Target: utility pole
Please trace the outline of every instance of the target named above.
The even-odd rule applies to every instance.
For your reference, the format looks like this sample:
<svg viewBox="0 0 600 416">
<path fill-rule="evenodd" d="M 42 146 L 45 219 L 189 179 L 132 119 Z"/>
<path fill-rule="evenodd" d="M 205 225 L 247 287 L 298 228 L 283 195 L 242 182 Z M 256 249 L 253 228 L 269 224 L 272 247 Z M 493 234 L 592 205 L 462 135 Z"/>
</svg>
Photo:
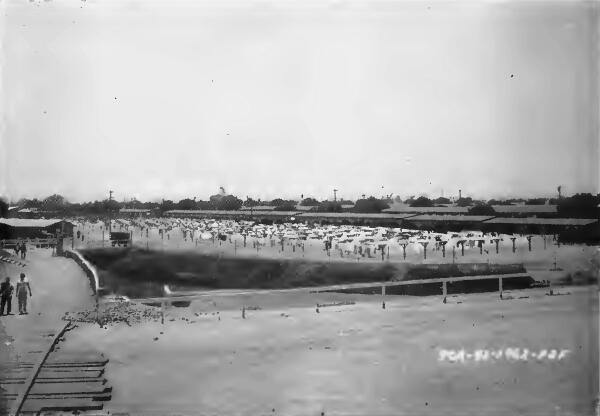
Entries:
<svg viewBox="0 0 600 416">
<path fill-rule="evenodd" d="M 111 206 L 113 191 L 111 190 L 109 190 L 109 204 L 108 209 L 109 227 L 109 240 L 110 238 L 112 224 L 111 213 Z"/>
</svg>

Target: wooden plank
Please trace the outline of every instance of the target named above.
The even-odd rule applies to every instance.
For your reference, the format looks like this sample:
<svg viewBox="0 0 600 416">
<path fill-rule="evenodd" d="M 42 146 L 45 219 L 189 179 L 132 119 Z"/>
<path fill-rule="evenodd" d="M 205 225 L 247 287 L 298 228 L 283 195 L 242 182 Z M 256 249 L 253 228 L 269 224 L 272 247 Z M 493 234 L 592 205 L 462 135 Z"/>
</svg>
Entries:
<svg viewBox="0 0 600 416">
<path fill-rule="evenodd" d="M 59 399 L 54 399 L 50 400 L 44 399 L 37 399 L 27 400 L 27 401 L 20 411 L 23 412 L 30 412 L 37 413 L 41 411 L 72 411 L 77 410 L 82 411 L 103 410 L 103 402 L 98 402 L 88 398 L 75 398 L 67 401 Z"/>
<path fill-rule="evenodd" d="M 57 377 L 64 376 L 68 377 L 71 375 L 78 373 L 82 373 L 82 376 L 89 376 L 99 374 L 103 374 L 105 370 L 105 367 L 97 366 L 92 367 L 74 366 L 68 366 L 66 367 L 45 367 L 39 372 L 46 377 Z"/>
<path fill-rule="evenodd" d="M 24 387 L 24 383 L 20 383 L 22 384 L 3 384 L 2 386 L 5 392 L 5 394 L 11 394 L 18 395 L 18 393 L 22 391 Z"/>
<path fill-rule="evenodd" d="M 71 353 L 61 350 L 52 353 L 52 355 L 48 358 L 47 363 L 64 362 L 102 362 L 106 360 L 105 357 L 97 353 L 84 354 L 76 353 Z"/>
<path fill-rule="evenodd" d="M 71 378 L 49 379 L 41 379 L 36 379 L 36 384 L 53 384 L 76 383 L 94 383 L 104 385 L 108 381 L 104 378 Z"/>
<path fill-rule="evenodd" d="M 111 394 L 67 394 L 63 395 L 32 395 L 30 399 L 28 396 L 28 400 L 36 400 L 40 401 L 45 400 L 62 400 L 65 404 L 73 400 L 80 400 L 85 399 L 90 400 L 94 402 L 99 402 L 108 401 L 112 398 Z"/>
<path fill-rule="evenodd" d="M 16 400 L 15 404 L 11 410 L 11 414 L 18 415 L 23 407 L 26 397 L 33 385 L 35 379 L 38 375 L 45 361 L 52 350 L 62 336 L 70 327 L 71 323 L 70 322 L 65 324 L 65 325 L 54 338 L 48 350 L 43 356 L 38 364 L 32 370 L 25 384 L 25 387 L 20 393 Z"/>
<path fill-rule="evenodd" d="M 104 373 L 104 368 L 99 368 L 85 368 L 51 369 L 47 369 L 40 372 L 41 376 L 42 374 L 44 378 L 56 378 L 78 376 L 92 378 L 101 377 Z"/>
<path fill-rule="evenodd" d="M 70 371 L 62 371 L 42 370 L 38 376 L 37 380 L 53 379 L 68 378 L 96 378 L 101 377 L 104 373 L 104 369 L 85 370 L 73 369 L 69 369 Z"/>
<path fill-rule="evenodd" d="M 108 363 L 108 359 L 100 361 L 76 362 L 54 361 L 45 362 L 42 369 L 57 368 L 92 367 L 104 367 Z"/>
<path fill-rule="evenodd" d="M 101 393 L 90 392 L 90 393 L 83 392 L 81 393 L 74 392 L 70 393 L 42 394 L 32 394 L 28 395 L 28 400 L 32 399 L 35 400 L 55 400 L 84 399 L 90 399 L 94 401 L 106 401 L 111 400 L 112 396 L 111 392 Z M 6 393 L 3 397 L 10 400 L 15 400 L 19 393 Z"/>
<path fill-rule="evenodd" d="M 36 382 L 28 394 L 37 395 L 56 395 L 73 394 L 77 393 L 82 394 L 84 393 L 89 394 L 103 394 L 112 392 L 112 387 L 106 387 L 102 384 L 98 383 L 88 383 L 84 382 L 74 383 L 47 383 L 41 384 Z"/>
</svg>

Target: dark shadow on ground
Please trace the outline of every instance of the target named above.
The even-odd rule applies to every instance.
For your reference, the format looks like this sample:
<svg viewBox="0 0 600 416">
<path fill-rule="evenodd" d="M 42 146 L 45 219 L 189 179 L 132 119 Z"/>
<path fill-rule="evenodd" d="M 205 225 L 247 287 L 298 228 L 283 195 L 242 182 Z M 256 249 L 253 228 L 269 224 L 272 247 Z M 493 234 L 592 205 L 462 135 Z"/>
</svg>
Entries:
<svg viewBox="0 0 600 416">
<path fill-rule="evenodd" d="M 188 252 L 159 252 L 134 249 L 110 249 L 81 250 L 84 257 L 96 266 L 104 292 L 134 297 L 164 296 L 164 285 L 168 284 L 171 290 L 250 289 L 285 289 L 301 287 L 312 287 L 344 284 L 409 280 L 424 280 L 424 284 L 414 288 L 407 286 L 390 288 L 388 294 L 412 294 L 416 295 L 439 294 L 442 285 L 425 283 L 427 279 L 436 278 L 496 274 L 525 273 L 525 268 L 520 264 L 494 264 L 480 263 L 446 264 L 366 263 L 332 262 L 244 257 L 226 257 Z M 493 280 L 488 281 L 457 282 L 449 285 L 448 293 L 484 292 L 497 290 L 498 282 Z M 528 278 L 518 280 L 506 279 L 506 289 L 528 288 L 534 279 Z M 370 289 L 359 293 L 371 293 Z"/>
</svg>

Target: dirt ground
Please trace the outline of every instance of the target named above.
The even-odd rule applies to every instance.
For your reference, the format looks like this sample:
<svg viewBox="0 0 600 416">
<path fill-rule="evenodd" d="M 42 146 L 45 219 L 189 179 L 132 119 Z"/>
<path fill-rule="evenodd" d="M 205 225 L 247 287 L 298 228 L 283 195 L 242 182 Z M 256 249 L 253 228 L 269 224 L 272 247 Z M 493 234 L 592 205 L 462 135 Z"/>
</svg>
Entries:
<svg viewBox="0 0 600 416">
<path fill-rule="evenodd" d="M 594 287 L 560 288 L 564 296 L 547 296 L 542 288 L 513 293 L 515 300 L 500 301 L 495 293 L 451 297 L 447 305 L 438 297 L 386 297 L 386 309 L 382 309 L 380 296 L 327 294 L 286 295 L 263 295 L 206 299 L 192 303 L 188 308 L 169 308 L 163 322 L 149 322 L 131 327 L 122 324 L 102 328 L 85 324 L 71 334 L 65 349 L 102 351 L 110 360 L 107 373 L 114 387 L 113 399 L 106 407 L 113 413 L 121 411 L 142 415 L 176 414 L 281 415 L 388 415 L 588 415 L 593 408 L 598 389 L 598 294 Z M 441 349 L 495 349 L 508 347 L 534 350 L 549 349 L 568 350 L 569 354 L 562 360 L 541 360 L 513 361 L 504 359 L 481 362 L 439 362 Z M 332 303 L 351 300 L 351 305 L 322 307 L 316 313 L 316 303 Z M 241 306 L 249 307 L 243 320 Z"/>
<path fill-rule="evenodd" d="M 461 415 L 590 415 L 598 393 L 598 292 L 596 286 L 558 287 L 563 296 L 546 296 L 547 289 L 532 289 L 508 294 L 514 299 L 501 301 L 496 293 L 451 296 L 445 305 L 440 297 L 387 296 L 385 310 L 378 295 L 322 293 L 318 294 L 264 294 L 203 298 L 184 308 L 167 307 L 163 324 L 153 313 L 153 318 L 130 326 L 124 323 L 101 326 L 83 323 L 69 333 L 60 353 L 103 353 L 109 360 L 106 375 L 113 390 L 112 400 L 104 405 L 111 414 L 122 412 L 138 415 L 321 415 Z M 60 326 L 63 312 L 89 308 L 93 301 L 86 276 L 71 259 L 51 257 L 49 251 L 31 250 L 25 270 L 32 283 L 33 296 L 29 315 L 0 319 L 15 351 L 28 351 L 38 347 L 34 334 Z M 442 350 L 503 349 L 508 348 L 569 350 L 564 360 L 533 359 L 521 360 L 500 359 L 458 362 L 438 361 Z M 574 264 L 586 262 L 584 249 L 568 246 Z M 537 279 L 552 274 L 540 266 Z M 315 306 L 341 302 L 351 303 L 343 306 Z M 246 306 L 246 319 L 242 318 L 241 308 Z M 19 271 L 8 266 L 11 276 Z"/>
</svg>

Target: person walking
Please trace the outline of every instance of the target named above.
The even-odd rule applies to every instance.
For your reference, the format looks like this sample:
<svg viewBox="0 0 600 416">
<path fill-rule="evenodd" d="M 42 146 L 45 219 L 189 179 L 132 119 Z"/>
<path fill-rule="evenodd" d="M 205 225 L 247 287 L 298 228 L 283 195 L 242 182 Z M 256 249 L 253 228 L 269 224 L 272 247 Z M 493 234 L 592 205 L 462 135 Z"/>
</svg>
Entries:
<svg viewBox="0 0 600 416">
<path fill-rule="evenodd" d="M 6 306 L 6 315 L 12 315 L 11 311 L 12 299 L 12 293 L 14 289 L 10 282 L 10 277 L 6 277 L 5 281 L 0 285 L 0 316 L 4 314 L 5 308 Z"/>
<path fill-rule="evenodd" d="M 21 254 L 21 259 L 25 259 L 26 258 L 27 248 L 26 243 L 22 241 L 20 250 Z"/>
<path fill-rule="evenodd" d="M 16 293 L 18 301 L 19 313 L 20 315 L 27 314 L 27 292 L 31 298 L 32 295 L 30 285 L 28 281 L 25 281 L 25 274 L 21 272 L 20 276 L 20 280 L 17 284 L 16 289 Z"/>
</svg>

